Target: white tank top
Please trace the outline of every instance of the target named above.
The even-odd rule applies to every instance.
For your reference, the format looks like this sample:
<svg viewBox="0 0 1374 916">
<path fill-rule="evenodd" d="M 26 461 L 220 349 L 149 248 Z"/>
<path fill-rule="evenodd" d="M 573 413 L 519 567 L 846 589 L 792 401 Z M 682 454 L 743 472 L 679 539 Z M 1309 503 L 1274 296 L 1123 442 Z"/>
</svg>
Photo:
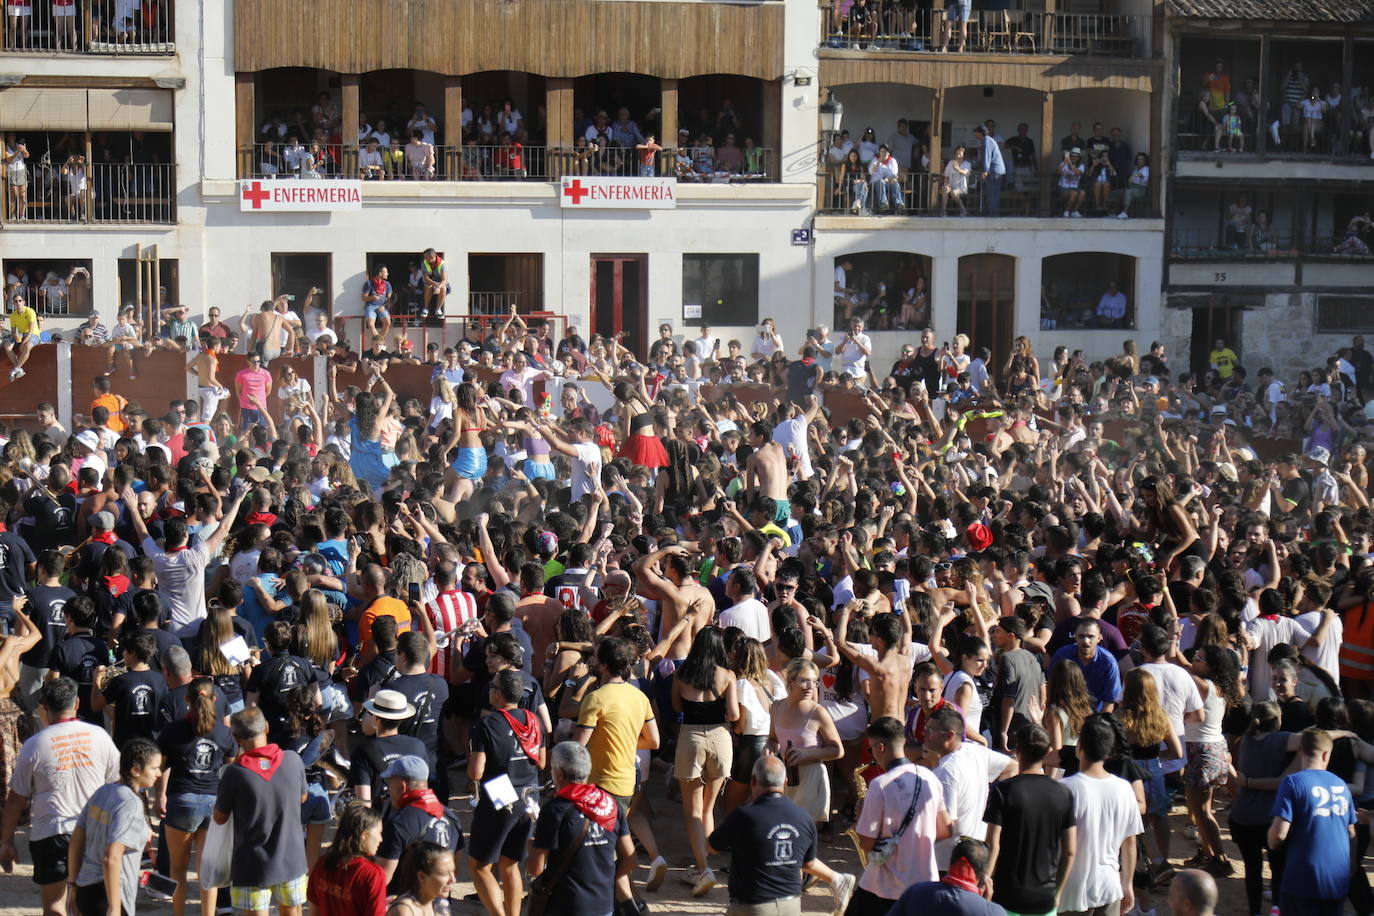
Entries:
<svg viewBox="0 0 1374 916">
<path fill-rule="evenodd" d="M 1203 744 L 1225 742 L 1222 730 L 1222 721 L 1225 714 L 1225 705 L 1224 700 L 1218 688 L 1212 685 L 1203 703 L 1203 720 L 1198 722 L 1185 722 L 1184 742 Z"/>
<path fill-rule="evenodd" d="M 983 703 L 975 682 L 971 675 L 959 668 L 947 677 L 943 694 L 943 698 L 952 704 L 959 705 L 956 697 L 961 687 L 965 684 L 970 686 L 972 696 L 970 706 L 967 713 L 966 726 L 971 723 L 975 731 L 980 731 L 983 707 Z"/>
</svg>

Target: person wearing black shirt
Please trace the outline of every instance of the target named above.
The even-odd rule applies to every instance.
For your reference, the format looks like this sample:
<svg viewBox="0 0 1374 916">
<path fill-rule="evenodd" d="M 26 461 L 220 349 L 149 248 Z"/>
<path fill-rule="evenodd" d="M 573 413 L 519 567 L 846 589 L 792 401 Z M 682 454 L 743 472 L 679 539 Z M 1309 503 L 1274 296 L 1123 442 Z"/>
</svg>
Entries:
<svg viewBox="0 0 1374 916">
<path fill-rule="evenodd" d="M 167 693 L 159 707 L 157 717 L 157 727 L 159 734 L 172 723 L 185 719 L 190 713 L 190 694 L 193 681 L 193 666 L 189 655 L 184 648 L 177 646 L 160 653 L 161 669 L 168 686 Z M 230 713 L 228 698 L 211 678 L 216 719 L 227 724 Z"/>
<path fill-rule="evenodd" d="M 787 780 L 786 767 L 779 757 L 763 756 L 756 761 L 751 774 L 752 802 L 735 809 L 707 838 L 712 852 L 730 852 L 729 893 L 731 902 L 747 905 L 794 900 L 799 914 L 803 871 L 831 884 L 836 896 L 835 912 L 844 912 L 855 885 L 854 877 L 836 873 L 817 858 L 817 826 L 811 815 L 784 795 Z"/>
<path fill-rule="evenodd" d="M 824 375 L 824 371 L 816 361 L 818 350 L 814 345 L 808 343 L 802 350 L 801 359 L 789 363 L 787 367 L 787 398 L 793 403 L 805 407 L 809 396 L 814 394 Z"/>
<path fill-rule="evenodd" d="M 285 620 L 273 620 L 265 631 L 265 642 L 271 656 L 253 669 L 247 684 L 247 705 L 260 707 L 269 724 L 269 743 L 280 743 L 286 737 L 289 712 L 285 698 L 289 691 L 302 684 L 317 684 L 316 671 L 309 661 L 290 654 L 291 628 Z"/>
<path fill-rule="evenodd" d="M 165 813 L 162 822 L 167 840 L 170 876 L 178 882 L 173 901 L 174 911 L 184 909 L 192 838 L 200 849 L 212 814 L 221 768 L 237 756 L 237 745 L 229 729 L 224 725 L 214 697 L 216 689 L 211 678 L 200 678 L 187 685 L 188 711 L 162 731 L 157 741 L 164 758 L 163 776 L 158 784 L 157 808 Z M 213 908 L 214 896 L 207 900 Z"/>
<path fill-rule="evenodd" d="M 131 617 L 126 621 L 122 635 L 127 635 L 137 632 L 145 633 L 153 638 L 155 645 L 155 651 L 148 665 L 155 670 L 161 670 L 164 654 L 173 648 L 182 648 L 182 641 L 159 625 L 163 606 L 160 596 L 153 590 L 144 590 L 133 594 L 131 604 Z"/>
<path fill-rule="evenodd" d="M 81 586 L 98 576 L 103 553 L 112 547 L 119 549 L 131 561 L 137 554 L 135 548 L 126 541 L 118 538 L 114 532 L 115 522 L 114 513 L 104 510 L 90 514 L 89 520 L 91 536 L 85 544 L 78 549 L 76 565 L 73 571 L 73 580 Z"/>
<path fill-rule="evenodd" d="M 91 708 L 93 713 L 100 714 L 107 704 L 114 707 L 113 741 L 120 747 L 136 736 L 152 740 L 156 731 L 158 709 L 168 693 L 166 680 L 160 671 L 150 669 L 148 662 L 156 650 L 156 643 L 149 633 L 140 632 L 123 640 L 120 646 L 126 672 L 114 678 L 100 690 L 93 690 L 91 694 Z M 95 670 L 96 684 L 100 682 L 106 670 L 103 665 Z"/>
<path fill-rule="evenodd" d="M 24 514 L 32 519 L 32 524 L 23 526 L 20 532 L 33 548 L 39 551 L 54 547 L 75 545 L 77 541 L 75 523 L 77 505 L 75 496 L 67 489 L 72 477 L 66 465 L 56 464 L 50 469 L 48 479 L 41 485 L 36 483 L 26 494 L 23 503 Z M 33 556 L 30 552 L 28 562 L 33 563 Z"/>
<path fill-rule="evenodd" d="M 30 708 L 48 668 L 50 658 L 66 631 L 64 608 L 67 601 L 75 597 L 77 593 L 59 583 L 64 566 L 64 558 L 54 550 L 48 550 L 38 558 L 35 569 L 37 584 L 27 589 L 28 601 L 25 612 L 40 634 L 39 643 L 20 657 L 21 666 L 20 687 L 22 706 Z"/>
<path fill-rule="evenodd" d="M 363 703 L 362 729 L 365 739 L 353 748 L 350 759 L 349 782 L 358 801 L 371 802 L 374 809 L 381 810 L 387 800 L 384 781 L 381 776 L 391 762 L 402 756 L 415 756 L 425 760 L 426 750 L 422 741 L 412 736 L 399 734 L 398 727 L 404 721 L 413 717 L 416 711 L 398 691 L 381 689 Z"/>
<path fill-rule="evenodd" d="M 536 715 L 516 705 L 525 691 L 525 681 L 519 670 L 501 670 L 493 676 L 488 696 L 492 709 L 475 722 L 471 727 L 468 776 L 482 784 L 477 790 L 478 804 L 470 827 L 469 870 L 482 903 L 491 914 L 504 912 L 504 892 L 520 893 L 520 863 L 524 860 L 531 823 L 522 802 L 500 809 L 492 803 L 485 784 L 501 775 L 507 776 L 518 794 L 538 784 L 538 774 L 544 765 L 543 733 Z M 492 871 L 499 861 L 500 877 Z"/>
<path fill-rule="evenodd" d="M 1032 723 L 1023 727 L 1015 736 L 1018 776 L 991 785 L 985 813 L 990 859 L 988 867 L 994 878 L 994 901 L 1010 911 L 1021 913 L 1046 913 L 1054 910 L 1071 862 L 1070 832 L 1075 829 L 1074 800 L 1070 790 L 1044 773 L 1043 762 L 1050 749 L 1050 738 L 1045 728 Z"/>
<path fill-rule="evenodd" d="M 1034 170 L 1038 167 L 1035 151 L 1035 143 L 1028 133 L 1029 127 L 1027 123 L 1020 123 L 1017 128 L 1017 133 L 1007 140 L 1006 144 L 1011 154 L 1012 165 L 1017 168 L 1026 168 Z"/>
<path fill-rule="evenodd" d="M 592 762 L 588 750 L 576 742 L 570 740 L 554 746 L 551 756 L 551 772 L 557 795 L 540 808 L 527 869 L 532 879 L 547 870 L 559 868 L 570 851 L 575 851 L 561 878 L 549 891 L 559 903 L 558 911 L 567 916 L 603 916 L 614 893 L 616 879 L 629 876 L 635 869 L 634 845 L 624 816 L 612 795 L 589 783 Z"/>
<path fill-rule="evenodd" d="M 457 814 L 443 805 L 434 791 L 429 788 L 430 769 L 422 757 L 404 756 L 394 759 L 380 775 L 386 783 L 390 807 L 383 820 L 382 840 L 375 857 L 376 864 L 381 867 L 389 885 L 389 893 L 397 894 L 406 890 L 397 879 L 396 869 L 405 852 L 416 842 L 431 842 L 455 854 L 455 874 L 457 865 L 456 854 L 464 848 L 465 842 Z"/>
<path fill-rule="evenodd" d="M 63 638 L 54 649 L 48 667 L 60 675 L 72 678 L 78 685 L 78 715 L 83 721 L 104 727 L 103 717 L 92 709 L 92 690 L 96 669 L 109 666 L 113 661 L 108 647 L 105 642 L 95 636 L 92 629 L 96 619 L 95 605 L 88 596 L 80 595 L 68 600 L 63 608 L 66 621 L 66 628 Z"/>
<path fill-rule="evenodd" d="M 428 640 L 424 633 L 413 630 L 401 635 L 398 641 L 397 660 L 399 675 L 388 686 L 402 694 L 417 711 L 413 718 L 402 723 L 400 731 L 419 738 L 425 745 L 427 762 L 434 779 L 433 786 L 440 798 L 448 798 L 448 783 L 445 765 L 448 756 L 442 752 L 440 737 L 441 713 L 449 695 L 448 683 L 437 675 L 428 672 L 429 657 Z"/>
<path fill-rule="evenodd" d="M 1277 476 L 1269 478 L 1269 486 L 1273 492 L 1275 509 L 1280 514 L 1292 515 L 1305 525 L 1311 520 L 1311 485 L 1299 472 L 1299 457 L 1293 453 L 1286 453 L 1278 458 L 1276 463 Z"/>
<path fill-rule="evenodd" d="M 921 344 L 912 358 L 912 381 L 924 381 L 927 390 L 932 396 L 939 390 L 940 376 L 940 362 L 941 352 L 936 348 L 934 332 L 928 328 L 921 333 Z"/>
<path fill-rule="evenodd" d="M 390 687 L 392 682 L 399 676 L 396 657 L 398 639 L 396 617 L 381 616 L 374 619 L 371 625 L 372 644 L 377 654 L 362 667 L 348 683 L 349 696 L 357 707 L 382 687 Z"/>
<path fill-rule="evenodd" d="M 7 633 L 13 630 L 13 599 L 24 592 L 35 563 L 35 555 L 26 538 L 8 530 L 4 523 L 13 509 L 13 505 L 6 500 L 0 499 L 0 632 Z"/>
</svg>

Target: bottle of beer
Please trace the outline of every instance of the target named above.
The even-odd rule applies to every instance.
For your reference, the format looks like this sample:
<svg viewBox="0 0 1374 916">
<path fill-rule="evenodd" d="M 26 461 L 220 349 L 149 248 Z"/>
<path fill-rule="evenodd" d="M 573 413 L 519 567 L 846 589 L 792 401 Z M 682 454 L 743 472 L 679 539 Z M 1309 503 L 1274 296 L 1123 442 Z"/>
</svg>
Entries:
<svg viewBox="0 0 1374 916">
<path fill-rule="evenodd" d="M 786 782 L 788 786 L 797 787 L 800 783 L 800 769 L 798 765 L 786 764 Z M 784 763 L 793 746 L 789 739 L 786 743 L 784 755 Z"/>
</svg>

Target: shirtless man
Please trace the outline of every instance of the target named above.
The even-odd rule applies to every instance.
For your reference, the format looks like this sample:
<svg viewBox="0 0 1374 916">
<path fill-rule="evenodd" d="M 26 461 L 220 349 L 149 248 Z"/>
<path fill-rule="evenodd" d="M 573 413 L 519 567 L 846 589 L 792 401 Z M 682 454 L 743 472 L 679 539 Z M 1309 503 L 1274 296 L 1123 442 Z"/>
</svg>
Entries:
<svg viewBox="0 0 1374 916">
<path fill-rule="evenodd" d="M 697 632 L 714 619 L 716 606 L 713 596 L 692 574 L 688 561 L 688 551 L 682 545 L 668 545 L 636 560 L 632 567 L 640 594 L 660 602 L 659 634 L 668 635 L 683 616 L 691 615 L 694 622 L 683 630 L 667 649 L 663 659 L 675 669 L 687 656 Z M 657 665 L 654 672 L 656 696 L 663 708 L 671 708 L 672 674 L 665 675 Z"/>
<path fill-rule="evenodd" d="M 781 446 L 772 437 L 773 430 L 766 422 L 756 421 L 750 425 L 747 440 L 754 451 L 747 461 L 745 472 L 745 489 L 754 495 L 772 498 L 777 504 L 777 521 L 784 522 L 790 517 L 790 502 L 787 495 L 790 478 L 786 456 Z"/>
<path fill-rule="evenodd" d="M 846 640 L 852 602 L 842 607 L 836 622 L 834 634 L 835 646 L 853 664 L 868 673 L 870 722 L 882 717 L 892 717 L 905 722 L 907 697 L 914 666 L 914 659 L 908 615 L 879 614 L 870 621 L 870 643 L 877 653 L 876 658 L 859 651 Z M 820 621 L 813 621 L 813 627 Z"/>
<path fill-rule="evenodd" d="M 264 366 L 282 354 L 283 333 L 289 328 L 288 317 L 277 310 L 278 303 L 284 306 L 286 300 L 284 296 L 274 301 L 264 301 L 261 305 L 258 313 L 250 317 L 249 312 L 250 306 L 246 306 L 244 315 L 240 318 L 240 327 L 242 332 L 249 335 L 248 348 L 250 352 L 260 345 Z"/>
<path fill-rule="evenodd" d="M 202 407 L 201 415 L 206 422 L 212 422 L 216 414 L 219 403 L 228 397 L 229 392 L 220 382 L 217 376 L 220 356 L 227 339 L 202 334 L 202 349 L 193 353 L 187 369 L 196 375 L 198 387 L 198 394 Z"/>
</svg>

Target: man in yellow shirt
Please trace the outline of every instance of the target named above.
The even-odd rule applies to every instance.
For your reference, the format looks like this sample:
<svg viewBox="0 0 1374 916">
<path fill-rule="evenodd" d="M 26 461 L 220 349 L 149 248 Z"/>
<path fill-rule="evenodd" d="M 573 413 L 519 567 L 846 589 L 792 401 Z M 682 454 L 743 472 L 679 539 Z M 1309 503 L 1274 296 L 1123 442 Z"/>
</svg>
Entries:
<svg viewBox="0 0 1374 916">
<path fill-rule="evenodd" d="M 38 340 L 41 326 L 41 322 L 37 314 L 27 303 L 21 294 L 12 300 L 12 310 L 9 315 L 10 333 L 3 346 L 4 352 L 13 364 L 13 368 L 9 376 L 11 382 L 24 376 L 23 364 L 27 361 L 34 343 Z"/>
<path fill-rule="evenodd" d="M 602 638 L 597 648 L 596 663 L 600 685 L 585 698 L 581 707 L 574 736 L 577 741 L 587 747 L 592 763 L 590 782 L 614 796 L 622 812 L 628 812 L 636 792 L 636 751 L 658 749 L 660 736 L 651 705 L 643 692 L 626 682 L 634 656 L 634 649 L 628 641 L 615 637 Z M 650 866 L 650 878 L 647 886 L 651 891 L 661 885 L 667 865 L 659 855 Z M 617 878 L 617 900 L 630 899 L 629 878 Z"/>
<path fill-rule="evenodd" d="M 1232 377 L 1235 367 L 1239 362 L 1237 354 L 1226 345 L 1224 340 L 1216 339 L 1213 351 L 1209 354 L 1209 364 L 1218 371 L 1219 376 L 1224 382 Z"/>
</svg>

